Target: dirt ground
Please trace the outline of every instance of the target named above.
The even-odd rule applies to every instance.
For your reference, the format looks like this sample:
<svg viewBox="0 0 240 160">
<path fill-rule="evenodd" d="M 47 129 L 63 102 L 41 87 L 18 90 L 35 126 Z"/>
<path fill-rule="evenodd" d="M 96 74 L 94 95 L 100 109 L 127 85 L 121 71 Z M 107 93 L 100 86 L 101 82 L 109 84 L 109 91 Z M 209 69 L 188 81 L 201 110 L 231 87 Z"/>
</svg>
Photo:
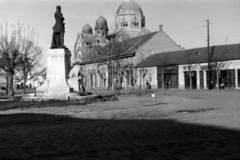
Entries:
<svg viewBox="0 0 240 160">
<path fill-rule="evenodd" d="M 240 159 L 240 90 L 152 90 L 140 96 L 133 94 L 124 93 L 118 97 L 118 101 L 97 102 L 86 104 L 81 104 L 77 102 L 27 102 L 11 101 L 13 102 L 0 101 L 0 159 L 230 159 Z M 97 94 L 109 94 L 104 91 L 90 91 Z M 150 97 L 155 94 L 156 98 Z"/>
</svg>

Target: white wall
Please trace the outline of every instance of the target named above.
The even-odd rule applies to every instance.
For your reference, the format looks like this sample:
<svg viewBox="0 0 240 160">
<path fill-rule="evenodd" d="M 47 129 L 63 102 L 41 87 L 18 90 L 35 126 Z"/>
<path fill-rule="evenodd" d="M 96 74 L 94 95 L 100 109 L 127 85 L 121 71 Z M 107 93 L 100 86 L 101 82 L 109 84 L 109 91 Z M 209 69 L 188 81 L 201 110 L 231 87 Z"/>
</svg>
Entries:
<svg viewBox="0 0 240 160">
<path fill-rule="evenodd" d="M 138 72 L 142 69 L 141 68 L 138 68 L 137 71 L 137 83 L 138 87 L 140 84 L 140 80 L 142 80 L 141 84 L 141 85 L 146 86 L 146 84 L 147 80 L 150 84 L 152 88 L 157 88 L 157 67 L 145 67 L 147 68 L 142 68 L 147 70 L 147 72 L 144 78 L 144 82 L 143 79 L 141 77 L 140 72 Z"/>
</svg>

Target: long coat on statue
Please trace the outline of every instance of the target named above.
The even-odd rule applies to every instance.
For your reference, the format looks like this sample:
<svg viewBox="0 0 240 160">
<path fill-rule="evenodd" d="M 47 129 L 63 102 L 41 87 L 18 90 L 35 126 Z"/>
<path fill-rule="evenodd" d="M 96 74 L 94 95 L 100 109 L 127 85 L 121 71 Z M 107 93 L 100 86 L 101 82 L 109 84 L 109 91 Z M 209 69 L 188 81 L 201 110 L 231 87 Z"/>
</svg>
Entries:
<svg viewBox="0 0 240 160">
<path fill-rule="evenodd" d="M 54 15 L 56 22 L 54 26 L 53 25 L 53 29 L 54 33 L 57 33 L 64 32 L 64 23 L 63 22 L 64 18 L 61 12 L 57 11 L 56 11 Z"/>
</svg>

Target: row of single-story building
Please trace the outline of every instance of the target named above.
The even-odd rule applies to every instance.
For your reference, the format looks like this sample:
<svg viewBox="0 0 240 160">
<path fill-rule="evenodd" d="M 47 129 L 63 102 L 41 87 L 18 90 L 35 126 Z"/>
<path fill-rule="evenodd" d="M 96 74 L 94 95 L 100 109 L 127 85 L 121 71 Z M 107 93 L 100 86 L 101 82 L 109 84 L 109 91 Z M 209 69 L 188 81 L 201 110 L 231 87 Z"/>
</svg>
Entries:
<svg viewBox="0 0 240 160">
<path fill-rule="evenodd" d="M 191 49 L 183 50 L 154 54 L 150 56 L 135 66 L 139 70 L 147 70 L 151 68 L 152 72 L 145 75 L 145 81 L 151 80 L 150 82 L 153 88 L 162 88 L 163 86 L 166 88 L 174 88 L 185 89 L 190 88 L 190 82 L 193 89 L 197 89 L 220 88 L 233 88 L 240 89 L 240 44 L 230 44 L 228 45 L 223 45 L 199 48 L 195 48 Z"/>
</svg>

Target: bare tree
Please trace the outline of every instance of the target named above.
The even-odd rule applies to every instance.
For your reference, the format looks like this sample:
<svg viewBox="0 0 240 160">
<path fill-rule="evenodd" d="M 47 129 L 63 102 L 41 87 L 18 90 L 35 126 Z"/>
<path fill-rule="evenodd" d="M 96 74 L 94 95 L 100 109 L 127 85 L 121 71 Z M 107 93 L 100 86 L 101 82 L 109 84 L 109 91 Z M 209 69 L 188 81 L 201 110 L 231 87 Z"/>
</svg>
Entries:
<svg viewBox="0 0 240 160">
<path fill-rule="evenodd" d="M 227 54 L 227 48 L 225 48 L 217 52 L 213 49 L 215 48 L 213 45 L 212 50 L 210 57 L 211 71 L 213 66 L 216 72 L 216 88 L 219 89 L 220 83 L 219 85 L 219 80 L 221 73 L 221 71 L 224 67 L 225 66 L 231 62 L 222 61 L 218 61 L 219 55 L 220 53 L 222 56 L 226 56 Z M 214 61 L 216 62 L 211 62 Z"/>
<path fill-rule="evenodd" d="M 126 84 L 129 85 L 129 83 L 132 87 L 133 85 L 133 80 L 129 81 L 131 80 L 129 79 L 134 77 L 132 76 L 134 67 L 132 62 L 127 61 L 129 60 L 123 59 L 122 60 L 120 69 L 121 71 L 121 75 L 123 75 L 126 79 L 127 80 Z"/>
<path fill-rule="evenodd" d="M 116 86 L 114 87 L 116 95 L 120 94 L 120 90 L 121 84 L 120 86 L 121 80 L 121 68 L 123 67 L 121 62 L 122 62 L 120 55 L 125 53 L 127 49 L 127 45 L 126 42 L 119 42 L 114 39 L 113 39 L 107 43 L 108 44 L 104 46 L 96 45 L 93 46 L 93 50 L 90 55 L 92 60 L 99 58 L 106 58 L 106 60 L 103 60 L 99 63 L 105 63 L 103 64 L 107 65 L 109 73 L 108 80 L 108 84 L 109 84 L 108 88 L 110 89 L 112 85 Z M 117 83 L 116 82 L 113 82 L 114 77 L 116 77 Z"/>
<path fill-rule="evenodd" d="M 220 62 L 216 62 L 212 65 L 215 66 L 216 74 L 216 82 L 217 80 L 216 88 L 219 89 L 219 79 L 221 72 L 222 68 L 228 63 L 224 61 Z"/>
<path fill-rule="evenodd" d="M 148 71 L 149 70 L 145 68 L 141 68 L 140 67 L 139 72 L 141 76 L 140 81 L 140 89 L 142 89 L 142 87 L 141 83 L 143 82 L 143 88 L 145 88 L 144 83 L 145 85 L 145 77 Z"/>
<path fill-rule="evenodd" d="M 143 81 L 143 86 L 144 88 L 145 79 L 146 73 L 147 75 L 148 69 L 147 68 L 143 68 L 142 63 L 142 62 L 144 58 L 144 54 L 140 53 L 139 58 L 140 58 L 139 61 L 141 65 L 139 70 L 138 70 L 140 74 L 140 90 L 142 90 L 142 83 Z"/>
<path fill-rule="evenodd" d="M 28 74 L 32 72 L 30 71 L 34 68 L 39 66 L 40 64 L 40 60 L 41 60 L 43 56 L 42 52 L 42 48 L 38 46 L 38 35 L 36 38 L 37 33 L 32 29 L 33 30 L 29 31 L 29 26 L 26 35 L 24 33 L 24 43 L 22 47 L 22 51 L 20 52 L 21 56 L 21 69 L 23 73 L 24 79 L 23 88 L 23 92 L 25 95 L 26 89 L 26 82 Z"/>
<path fill-rule="evenodd" d="M 192 61 L 191 63 L 190 55 L 188 55 L 187 58 L 187 64 L 183 66 L 184 71 L 185 70 L 189 77 L 189 79 L 190 83 L 189 81 L 190 85 L 189 84 L 190 88 L 191 90 L 192 88 L 192 76 L 193 72 L 196 68 L 196 63 L 195 65 Z"/>
<path fill-rule="evenodd" d="M 30 49 L 31 51 L 33 47 L 35 47 L 36 42 L 32 39 L 32 41 L 29 41 L 31 38 L 26 36 L 23 32 L 24 31 L 24 27 L 19 22 L 17 26 L 15 25 L 11 25 L 11 29 L 9 32 L 8 28 L 8 24 L 6 22 L 6 26 L 5 31 L 2 26 L 1 24 L 0 35 L 0 68 L 1 68 L 6 72 L 7 76 L 8 91 L 8 95 L 10 98 L 14 98 L 13 77 L 15 73 L 15 69 L 17 69 L 17 67 L 23 66 L 23 63 L 25 59 L 27 63 L 26 68 L 30 68 L 27 66 L 32 66 L 29 64 L 32 64 L 31 61 L 32 58 L 28 56 L 28 58 L 27 59 L 23 57 L 27 47 L 28 54 Z"/>
<path fill-rule="evenodd" d="M 7 75 L 7 89 L 8 95 L 10 98 L 14 98 L 13 80 L 13 76 L 15 72 L 15 68 L 19 65 L 21 61 L 21 57 L 19 51 L 21 51 L 22 48 L 21 47 L 23 44 L 23 39 L 21 34 L 22 30 L 22 25 L 21 27 L 19 23 L 16 29 L 15 25 L 14 28 L 11 24 L 11 29 L 10 34 L 9 36 L 8 25 L 6 22 L 6 28 L 4 33 L 3 28 L 1 24 L 0 43 L 0 67 L 4 70 Z"/>
</svg>

